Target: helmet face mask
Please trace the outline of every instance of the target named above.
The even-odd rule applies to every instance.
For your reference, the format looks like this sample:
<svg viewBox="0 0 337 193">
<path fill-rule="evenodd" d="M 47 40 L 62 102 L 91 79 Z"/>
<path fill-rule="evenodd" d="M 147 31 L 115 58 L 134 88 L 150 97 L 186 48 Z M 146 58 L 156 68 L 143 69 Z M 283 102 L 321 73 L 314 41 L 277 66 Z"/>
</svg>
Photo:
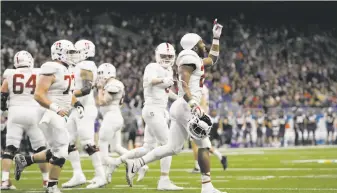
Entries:
<svg viewBox="0 0 337 193">
<path fill-rule="evenodd" d="M 75 48 L 72 42 L 71 42 L 67 40 L 59 40 L 54 43 L 51 48 L 51 54 L 52 60 L 55 60 L 60 61 L 69 65 L 75 65 L 78 57 L 78 52 Z"/>
<path fill-rule="evenodd" d="M 110 78 L 115 78 L 116 76 L 116 69 L 112 64 L 108 63 L 105 63 L 101 64 L 98 68 L 97 73 L 99 81 L 104 81 L 104 82 Z"/>
<path fill-rule="evenodd" d="M 167 43 L 162 43 L 157 47 L 155 52 L 156 58 L 156 62 L 162 66 L 162 67 L 167 68 L 174 65 L 176 55 L 175 54 L 175 50 L 171 44 Z"/>
<path fill-rule="evenodd" d="M 79 58 L 79 62 L 88 59 L 86 58 L 94 57 L 95 55 L 95 46 L 91 41 L 87 40 L 80 40 L 76 42 L 75 45 L 76 50 L 80 51 L 79 52 L 80 57 Z"/>
<path fill-rule="evenodd" d="M 199 118 L 198 116 L 194 115 L 193 115 L 191 119 L 188 123 L 188 132 L 191 136 L 193 138 L 199 140 L 206 138 L 209 134 L 211 130 L 212 124 L 212 123 L 208 115 L 205 114 L 203 117 Z"/>
</svg>

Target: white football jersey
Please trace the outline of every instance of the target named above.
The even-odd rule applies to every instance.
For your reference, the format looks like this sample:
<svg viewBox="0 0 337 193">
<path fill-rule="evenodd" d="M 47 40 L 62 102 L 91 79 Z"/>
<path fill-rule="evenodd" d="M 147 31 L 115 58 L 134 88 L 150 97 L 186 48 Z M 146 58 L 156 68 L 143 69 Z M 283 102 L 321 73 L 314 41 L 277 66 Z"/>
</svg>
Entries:
<svg viewBox="0 0 337 193">
<path fill-rule="evenodd" d="M 41 66 L 41 70 L 40 74 L 44 75 L 45 74 L 53 74 L 55 77 L 55 81 L 50 87 L 48 91 L 48 97 L 52 102 L 57 104 L 62 108 L 67 109 L 71 109 L 72 93 L 74 89 L 74 76 L 67 67 L 57 62 L 46 62 Z"/>
<path fill-rule="evenodd" d="M 123 103 L 125 93 L 124 88 L 124 84 L 120 81 L 116 79 L 112 78 L 104 85 L 104 91 L 103 89 L 105 99 L 108 100 L 110 100 L 109 104 L 104 105 L 100 107 L 100 108 L 103 114 L 104 113 L 110 110 L 115 110 L 120 108 L 120 104 L 121 106 Z M 117 93 L 115 94 L 109 94 L 111 93 Z"/>
<path fill-rule="evenodd" d="M 191 50 L 184 50 L 179 53 L 179 54 L 176 61 L 178 68 L 183 65 L 186 64 L 194 64 L 196 68 L 192 73 L 188 84 L 193 98 L 195 100 L 196 100 L 199 104 L 201 99 L 202 93 L 203 84 L 205 75 L 204 74 L 204 69 L 203 60 L 199 57 L 197 53 Z M 178 92 L 178 96 L 182 98 L 185 94 L 185 93 L 182 87 L 182 82 L 179 82 L 178 87 L 179 91 Z M 179 79 L 181 80 L 181 78 L 179 75 Z"/>
<path fill-rule="evenodd" d="M 91 71 L 93 74 L 93 83 L 96 82 L 97 74 L 97 68 L 94 62 L 92 61 L 83 61 L 79 63 L 78 63 L 73 70 L 74 75 L 75 79 L 75 90 L 79 90 L 84 87 L 83 82 L 83 81 L 80 75 L 82 69 L 84 70 Z M 77 98 L 84 106 L 95 105 L 95 101 L 93 92 L 91 89 L 91 91 L 88 95 L 80 97 L 77 97 Z"/>
<path fill-rule="evenodd" d="M 160 64 L 155 63 L 151 63 L 146 66 L 144 73 L 143 79 L 144 97 L 145 101 L 144 105 L 154 105 L 162 107 L 166 107 L 168 102 L 168 100 L 169 88 L 163 88 L 161 85 L 163 84 L 152 85 L 151 82 L 153 78 L 173 78 L 173 72 L 171 67 L 167 68 L 168 69 L 163 68 Z"/>
<path fill-rule="evenodd" d="M 39 72 L 40 69 L 36 68 L 19 68 L 15 69 L 8 69 L 4 72 L 3 77 L 8 80 L 9 98 L 9 107 L 14 106 L 39 106 L 39 104 L 35 101 L 34 96 L 35 89 L 36 87 L 37 79 Z"/>
</svg>

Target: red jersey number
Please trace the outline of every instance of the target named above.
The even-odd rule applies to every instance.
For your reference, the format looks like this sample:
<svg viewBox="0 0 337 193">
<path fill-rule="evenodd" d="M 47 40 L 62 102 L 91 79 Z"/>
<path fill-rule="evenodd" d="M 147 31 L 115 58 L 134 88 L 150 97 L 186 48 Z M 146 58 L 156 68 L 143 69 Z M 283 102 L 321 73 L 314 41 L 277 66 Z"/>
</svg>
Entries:
<svg viewBox="0 0 337 193">
<path fill-rule="evenodd" d="M 71 75 L 65 75 L 64 78 L 65 81 L 68 80 L 68 85 L 67 89 L 62 93 L 64 94 L 68 94 L 69 93 L 72 82 L 73 78 L 74 80 L 74 75 L 73 74 Z"/>
<path fill-rule="evenodd" d="M 13 79 L 13 93 L 16 94 L 21 94 L 23 93 L 25 88 L 30 88 L 32 89 L 30 93 L 30 94 L 34 94 L 36 86 L 36 75 L 34 74 L 30 76 L 30 77 L 24 85 L 24 82 L 22 81 L 25 77 L 24 74 L 14 74 Z"/>
</svg>

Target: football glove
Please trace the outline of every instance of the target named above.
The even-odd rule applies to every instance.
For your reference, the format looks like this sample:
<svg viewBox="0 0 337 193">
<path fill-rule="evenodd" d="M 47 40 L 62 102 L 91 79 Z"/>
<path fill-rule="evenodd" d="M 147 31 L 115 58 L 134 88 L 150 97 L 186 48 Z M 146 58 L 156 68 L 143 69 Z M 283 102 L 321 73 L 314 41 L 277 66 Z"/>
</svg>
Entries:
<svg viewBox="0 0 337 193">
<path fill-rule="evenodd" d="M 74 105 L 74 106 L 76 109 L 77 110 L 79 119 L 82 119 L 84 116 L 84 107 L 78 100 Z"/>
<path fill-rule="evenodd" d="M 218 39 L 220 38 L 222 31 L 223 26 L 222 25 L 217 23 L 217 19 L 215 19 L 213 29 L 213 38 Z"/>
<path fill-rule="evenodd" d="M 172 78 L 166 77 L 168 78 L 163 78 L 162 82 L 163 81 L 162 85 L 163 83 L 163 86 L 167 88 L 175 84 L 174 83 L 174 82 Z"/>
<path fill-rule="evenodd" d="M 204 115 L 204 111 L 203 110 L 195 100 L 191 99 L 188 103 L 191 108 L 191 112 L 192 114 L 197 116 L 199 118 L 203 116 Z"/>
</svg>

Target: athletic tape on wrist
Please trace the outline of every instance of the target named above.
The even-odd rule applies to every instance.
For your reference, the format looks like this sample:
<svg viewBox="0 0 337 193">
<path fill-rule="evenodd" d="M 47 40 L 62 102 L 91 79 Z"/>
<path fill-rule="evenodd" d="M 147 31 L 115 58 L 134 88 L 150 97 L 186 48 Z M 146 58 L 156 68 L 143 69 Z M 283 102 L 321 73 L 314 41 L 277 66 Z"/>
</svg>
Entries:
<svg viewBox="0 0 337 193">
<path fill-rule="evenodd" d="M 60 107 L 56 104 L 55 103 L 51 103 L 49 107 L 49 109 L 57 113 L 58 112 L 60 111 Z"/>
<path fill-rule="evenodd" d="M 209 54 L 215 56 L 219 56 L 219 52 L 217 51 L 215 51 L 211 50 Z"/>
<path fill-rule="evenodd" d="M 217 45 L 219 45 L 219 39 L 217 39 L 213 38 L 212 44 Z"/>
</svg>

